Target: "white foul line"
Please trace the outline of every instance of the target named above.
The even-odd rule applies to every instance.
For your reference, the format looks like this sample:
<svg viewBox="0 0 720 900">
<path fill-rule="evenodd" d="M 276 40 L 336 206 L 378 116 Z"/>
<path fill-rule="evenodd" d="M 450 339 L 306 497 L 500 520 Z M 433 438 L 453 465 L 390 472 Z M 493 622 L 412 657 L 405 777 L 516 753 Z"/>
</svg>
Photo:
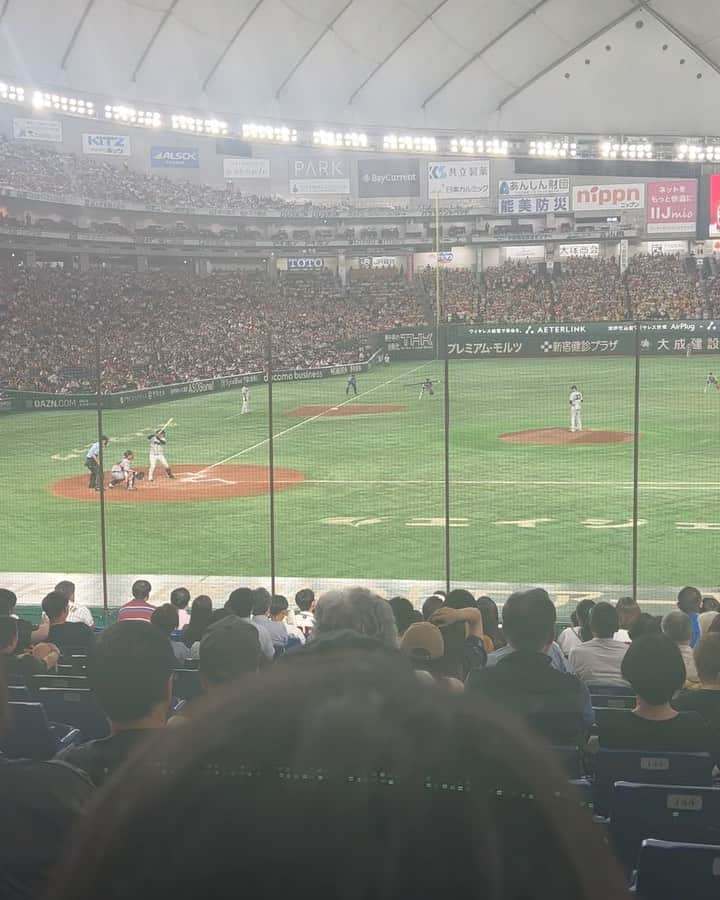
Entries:
<svg viewBox="0 0 720 900">
<path fill-rule="evenodd" d="M 597 481 L 529 481 L 507 480 L 467 480 L 451 479 L 451 486 L 514 486 L 529 487 L 605 487 L 627 489 L 633 489 L 633 482 Z M 405 479 L 389 480 L 354 480 L 332 479 L 304 479 L 302 484 L 333 485 L 359 485 L 401 486 L 408 485 L 431 486 L 441 486 L 445 484 L 444 480 L 409 480 Z M 640 490 L 667 490 L 671 491 L 694 490 L 720 490 L 720 482 L 699 483 L 695 482 L 639 482 Z M 275 479 L 276 483 L 286 483 L 281 477 Z M 299 483 L 293 480 L 287 482 L 293 484 Z"/>
<path fill-rule="evenodd" d="M 273 436 L 273 441 L 308 423 L 323 417 L 328 413 L 339 409 L 352 402 L 370 394 L 400 379 L 409 377 L 415 372 L 437 361 L 428 361 L 408 371 L 402 373 L 368 390 L 349 398 L 333 407 L 329 407 L 322 412 L 307 418 L 287 428 Z M 269 437 L 261 441 L 207 467 L 197 474 L 201 476 L 215 468 L 225 464 L 269 443 Z"/>
</svg>

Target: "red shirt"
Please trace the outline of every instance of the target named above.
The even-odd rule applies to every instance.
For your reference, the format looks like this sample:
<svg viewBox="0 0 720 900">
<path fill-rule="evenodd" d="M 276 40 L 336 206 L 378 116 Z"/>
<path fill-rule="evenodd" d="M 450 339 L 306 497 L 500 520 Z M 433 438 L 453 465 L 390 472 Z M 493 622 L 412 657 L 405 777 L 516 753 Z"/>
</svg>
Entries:
<svg viewBox="0 0 720 900">
<path fill-rule="evenodd" d="M 132 600 L 122 606 L 118 614 L 118 621 L 139 620 L 150 622 L 152 615 L 157 608 L 144 600 Z"/>
</svg>

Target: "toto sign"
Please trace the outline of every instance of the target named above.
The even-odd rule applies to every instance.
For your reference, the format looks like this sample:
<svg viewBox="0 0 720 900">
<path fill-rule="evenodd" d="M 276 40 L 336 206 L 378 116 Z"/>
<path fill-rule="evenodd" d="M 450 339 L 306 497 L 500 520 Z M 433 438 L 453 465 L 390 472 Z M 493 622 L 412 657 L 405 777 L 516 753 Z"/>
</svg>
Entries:
<svg viewBox="0 0 720 900">
<path fill-rule="evenodd" d="M 324 262 L 323 258 L 315 258 L 302 257 L 298 258 L 287 258 L 287 266 L 288 270 L 301 270 L 322 269 L 324 266 Z"/>
<path fill-rule="evenodd" d="M 623 183 L 616 184 L 579 185 L 573 186 L 573 208 L 574 212 L 642 209 L 645 205 L 645 183 Z"/>
</svg>

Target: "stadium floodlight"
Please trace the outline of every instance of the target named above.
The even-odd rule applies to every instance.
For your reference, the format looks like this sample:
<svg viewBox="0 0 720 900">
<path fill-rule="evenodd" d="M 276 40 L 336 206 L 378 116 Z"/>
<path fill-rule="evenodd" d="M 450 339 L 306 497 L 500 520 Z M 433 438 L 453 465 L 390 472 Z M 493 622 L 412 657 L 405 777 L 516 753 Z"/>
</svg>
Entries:
<svg viewBox="0 0 720 900">
<path fill-rule="evenodd" d="M 528 152 L 530 156 L 539 156 L 549 158 L 575 158 L 577 155 L 577 144 L 566 139 L 560 140 L 552 140 L 546 139 L 537 141 L 533 140 L 529 142 Z"/>
<path fill-rule="evenodd" d="M 344 148 L 367 149 L 368 145 L 368 138 L 366 134 L 355 132 L 336 132 L 325 130 L 317 130 L 313 132 L 313 145 L 334 148 Z"/>
<path fill-rule="evenodd" d="M 675 149 L 675 159 L 678 161 L 686 161 L 692 163 L 701 163 L 703 162 L 716 163 L 720 162 L 720 144 L 699 144 L 689 143 L 687 144 L 677 145 Z"/>
<path fill-rule="evenodd" d="M 25 96 L 25 91 L 23 87 L 16 85 L 0 81 L 0 100 L 11 102 L 20 103 L 24 102 Z"/>
<path fill-rule="evenodd" d="M 383 150 L 394 152 L 406 152 L 437 153 L 437 141 L 435 137 L 429 136 L 396 135 L 390 134 L 383 137 Z"/>
<path fill-rule="evenodd" d="M 182 114 L 175 114 L 171 116 L 171 126 L 173 130 L 216 136 L 221 135 L 227 135 L 228 131 L 228 126 L 227 122 L 213 118 L 206 119 L 189 116 Z"/>
<path fill-rule="evenodd" d="M 243 123 L 241 127 L 243 139 L 257 141 L 263 141 L 286 144 L 297 142 L 298 138 L 297 129 L 282 125 L 278 126 L 257 124 L 258 123 Z"/>
<path fill-rule="evenodd" d="M 497 137 L 489 138 L 479 138 L 461 137 L 451 139 L 450 144 L 450 152 L 472 155 L 507 156 L 509 151 L 509 142 L 505 139 Z"/>
<path fill-rule="evenodd" d="M 633 160 L 649 160 L 653 159 L 653 144 L 643 139 L 642 141 L 631 143 L 623 142 L 603 141 L 600 145 L 600 156 L 604 159 L 615 159 L 619 158 Z"/>
<path fill-rule="evenodd" d="M 33 107 L 39 110 L 46 109 L 54 109 L 67 114 L 81 116 L 95 116 L 95 110 L 93 102 L 71 97 L 60 95 L 53 93 L 36 90 L 33 94 L 32 101 Z"/>
<path fill-rule="evenodd" d="M 121 105 L 105 105 L 104 110 L 105 118 L 142 127 L 154 128 L 161 127 L 163 123 L 162 117 L 160 113 L 156 111 L 139 110 L 132 107 Z"/>
</svg>

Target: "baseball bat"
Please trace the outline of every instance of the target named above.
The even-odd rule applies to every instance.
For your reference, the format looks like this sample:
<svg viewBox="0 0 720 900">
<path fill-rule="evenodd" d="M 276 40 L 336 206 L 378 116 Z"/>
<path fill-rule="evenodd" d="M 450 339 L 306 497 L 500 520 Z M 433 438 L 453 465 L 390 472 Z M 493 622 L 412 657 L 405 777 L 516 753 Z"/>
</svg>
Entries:
<svg viewBox="0 0 720 900">
<path fill-rule="evenodd" d="M 169 425 L 173 423 L 174 419 L 172 416 L 159 430 L 164 431 Z"/>
</svg>

